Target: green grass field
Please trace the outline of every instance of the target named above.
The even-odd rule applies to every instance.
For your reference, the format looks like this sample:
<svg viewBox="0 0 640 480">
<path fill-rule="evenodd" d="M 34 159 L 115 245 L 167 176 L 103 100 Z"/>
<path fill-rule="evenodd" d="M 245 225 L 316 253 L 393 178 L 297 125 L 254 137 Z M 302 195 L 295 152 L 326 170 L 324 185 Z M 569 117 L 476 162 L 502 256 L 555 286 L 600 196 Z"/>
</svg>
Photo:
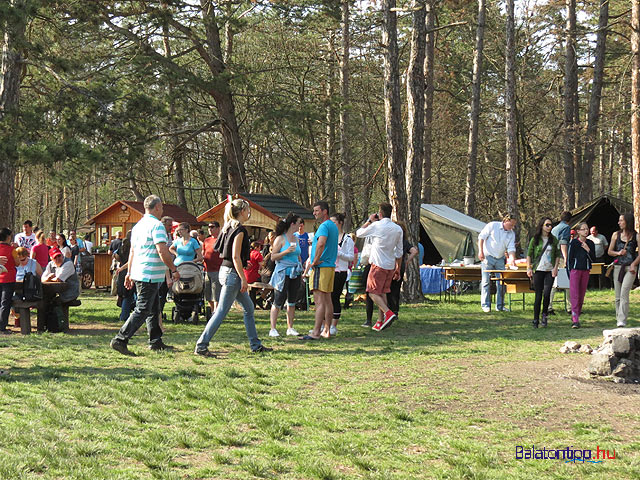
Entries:
<svg viewBox="0 0 640 480">
<path fill-rule="evenodd" d="M 258 332 L 266 345 L 275 347 L 272 353 L 251 355 L 239 311 L 232 311 L 209 347 L 222 358 L 208 360 L 191 354 L 203 325 L 166 325 L 165 342 L 176 347 L 175 353 L 149 352 L 144 329 L 129 343 L 137 357 L 124 357 L 109 348 L 109 341 L 120 326 L 114 299 L 94 292 L 82 294 L 83 306 L 72 310 L 72 333 L 0 337 L 0 367 L 10 372 L 0 378 L 0 479 L 326 479 L 493 479 L 640 478 L 640 386 L 590 380 L 584 373 L 587 355 L 561 355 L 557 349 L 568 339 L 597 346 L 603 329 L 615 326 L 612 291 L 587 295 L 582 330 L 570 330 L 568 315 L 551 316 L 549 329 L 531 329 L 531 307 L 509 313 L 481 313 L 478 294 L 466 295 L 456 304 L 432 303 L 403 307 L 399 321 L 381 334 L 361 327 L 365 309 L 360 305 L 345 312 L 335 339 L 306 343 L 290 338 L 269 340 L 267 312 L 257 311 Z M 516 460 L 516 446 L 616 450 L 616 459 L 597 463 L 565 463 L 561 460 Z M 302 333 L 311 327 L 312 313 L 297 313 L 297 329 Z M 632 292 L 631 326 L 639 325 L 638 292 Z"/>
</svg>

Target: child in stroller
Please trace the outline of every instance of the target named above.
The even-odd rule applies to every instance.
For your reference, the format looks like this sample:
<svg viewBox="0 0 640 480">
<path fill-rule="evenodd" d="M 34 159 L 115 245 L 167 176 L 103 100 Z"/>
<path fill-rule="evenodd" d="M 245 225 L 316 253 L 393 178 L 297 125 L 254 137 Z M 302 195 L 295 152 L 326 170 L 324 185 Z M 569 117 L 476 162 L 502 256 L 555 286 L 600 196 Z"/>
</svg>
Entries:
<svg viewBox="0 0 640 480">
<path fill-rule="evenodd" d="M 183 321 L 189 321 L 196 325 L 198 321 L 198 316 L 201 312 L 210 317 L 210 312 L 204 312 L 204 274 L 202 265 L 192 262 L 184 262 L 176 267 L 180 276 L 179 280 L 172 284 L 172 288 L 173 298 L 175 305 L 172 309 L 172 320 L 174 324 Z"/>
</svg>

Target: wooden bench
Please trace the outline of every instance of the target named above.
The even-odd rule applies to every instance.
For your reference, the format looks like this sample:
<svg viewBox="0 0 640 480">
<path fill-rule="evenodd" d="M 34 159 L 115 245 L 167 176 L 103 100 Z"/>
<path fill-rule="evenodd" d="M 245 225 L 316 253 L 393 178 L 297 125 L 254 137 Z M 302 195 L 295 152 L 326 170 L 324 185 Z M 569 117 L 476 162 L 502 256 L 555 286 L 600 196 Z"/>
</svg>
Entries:
<svg viewBox="0 0 640 480">
<path fill-rule="evenodd" d="M 20 320 L 20 324 L 21 334 L 25 335 L 29 335 L 31 332 L 31 324 L 30 309 L 35 307 L 36 308 L 41 308 L 41 302 L 37 301 L 25 301 L 16 299 L 12 302 L 12 306 L 16 312 L 19 316 Z"/>
<path fill-rule="evenodd" d="M 79 299 L 75 299 L 68 302 L 64 302 L 60 304 L 62 308 L 65 327 L 64 329 L 65 331 L 69 329 L 69 308 L 72 307 L 81 306 L 82 304 L 80 300 Z"/>
</svg>

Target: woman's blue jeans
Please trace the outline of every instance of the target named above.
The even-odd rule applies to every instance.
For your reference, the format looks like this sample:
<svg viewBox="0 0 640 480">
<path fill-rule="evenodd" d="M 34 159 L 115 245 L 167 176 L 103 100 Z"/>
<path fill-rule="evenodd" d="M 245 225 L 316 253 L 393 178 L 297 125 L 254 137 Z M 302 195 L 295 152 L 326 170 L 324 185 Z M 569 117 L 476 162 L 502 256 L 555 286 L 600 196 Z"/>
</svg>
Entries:
<svg viewBox="0 0 640 480">
<path fill-rule="evenodd" d="M 197 342 L 196 349 L 200 351 L 207 349 L 211 339 L 215 334 L 231 308 L 235 300 L 244 308 L 243 318 L 246 331 L 250 344 L 252 350 L 256 350 L 261 346 L 261 342 L 258 338 L 255 325 L 254 312 L 254 306 L 248 292 L 240 292 L 242 283 L 238 275 L 234 269 L 228 267 L 222 266 L 219 273 L 219 280 L 222 287 L 219 302 L 216 310 L 209 320 L 203 332 Z"/>
</svg>

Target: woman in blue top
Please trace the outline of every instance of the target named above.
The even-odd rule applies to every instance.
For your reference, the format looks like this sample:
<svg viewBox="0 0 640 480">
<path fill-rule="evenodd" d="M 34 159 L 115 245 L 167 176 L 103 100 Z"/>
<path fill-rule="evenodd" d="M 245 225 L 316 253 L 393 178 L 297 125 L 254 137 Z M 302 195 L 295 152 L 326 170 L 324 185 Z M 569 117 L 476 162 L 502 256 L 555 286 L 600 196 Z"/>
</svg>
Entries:
<svg viewBox="0 0 640 480">
<path fill-rule="evenodd" d="M 302 218 L 290 212 L 285 219 L 278 222 L 275 231 L 275 238 L 271 251 L 271 258 L 276 264 L 270 282 L 274 289 L 274 299 L 270 314 L 271 328 L 269 337 L 279 337 L 276 327 L 277 316 L 287 300 L 287 335 L 296 336 L 300 335 L 293 327 L 295 308 L 303 270 L 301 260 L 301 250 L 298 239 L 294 234 L 298 229 Z"/>
<path fill-rule="evenodd" d="M 190 236 L 188 223 L 184 222 L 179 225 L 176 231 L 180 239 L 174 242 L 169 249 L 171 253 L 175 256 L 174 264 L 177 266 L 187 261 L 201 263 L 203 262 L 202 250 L 198 241 L 194 238 Z"/>
</svg>

